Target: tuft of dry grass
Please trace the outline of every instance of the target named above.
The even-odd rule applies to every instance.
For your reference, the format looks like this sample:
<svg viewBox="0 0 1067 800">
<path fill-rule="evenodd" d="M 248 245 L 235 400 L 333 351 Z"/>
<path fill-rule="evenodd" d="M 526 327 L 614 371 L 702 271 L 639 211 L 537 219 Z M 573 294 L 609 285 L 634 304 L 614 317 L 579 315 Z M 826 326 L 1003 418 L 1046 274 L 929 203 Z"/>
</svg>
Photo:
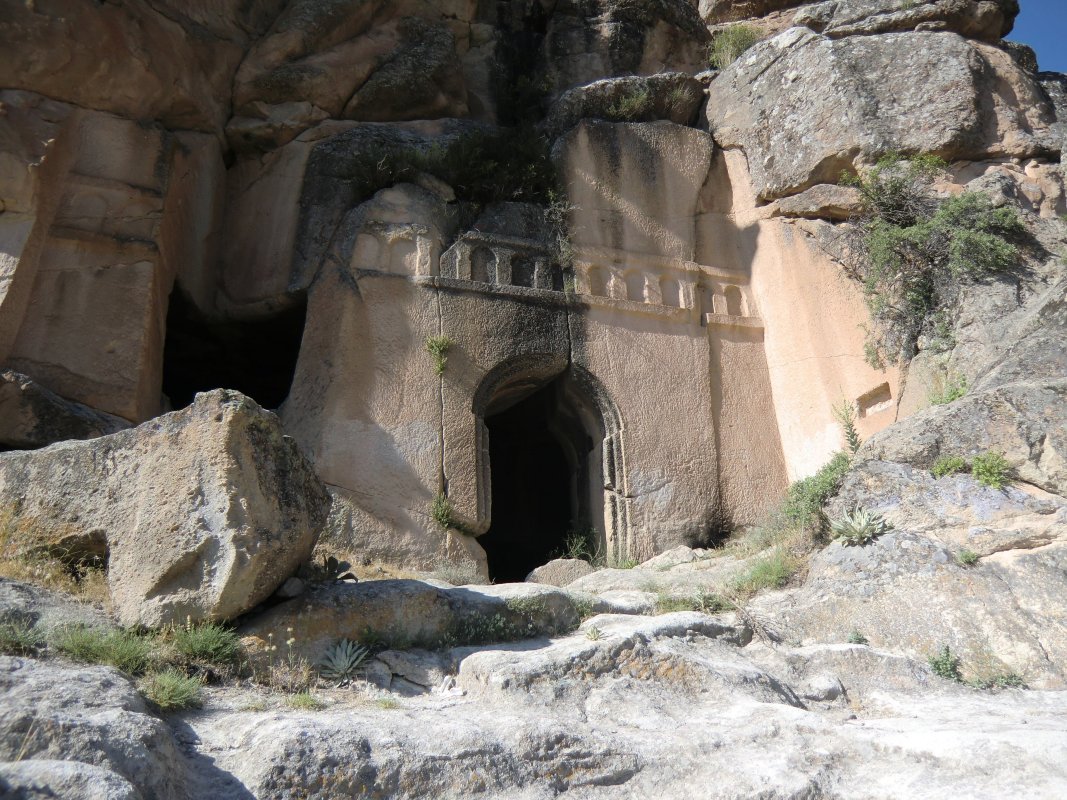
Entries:
<svg viewBox="0 0 1067 800">
<path fill-rule="evenodd" d="M 31 584 L 69 595 L 83 602 L 110 607 L 110 599 L 105 568 L 88 565 L 69 565 L 57 557 L 27 555 L 0 558 L 0 577 Z"/>
</svg>

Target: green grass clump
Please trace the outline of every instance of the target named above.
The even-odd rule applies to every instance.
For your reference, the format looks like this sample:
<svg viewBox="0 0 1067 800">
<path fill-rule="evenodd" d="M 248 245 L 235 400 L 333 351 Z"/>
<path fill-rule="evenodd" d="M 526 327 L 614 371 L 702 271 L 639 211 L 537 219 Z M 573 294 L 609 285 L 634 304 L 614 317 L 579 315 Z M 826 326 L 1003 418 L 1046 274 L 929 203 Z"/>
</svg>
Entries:
<svg viewBox="0 0 1067 800">
<path fill-rule="evenodd" d="M 947 680 L 958 682 L 962 682 L 963 678 L 960 669 L 961 660 L 951 652 L 950 648 L 946 645 L 941 648 L 937 654 L 928 657 L 928 662 L 931 669 L 936 675 Z"/>
<path fill-rule="evenodd" d="M 79 626 L 70 626 L 55 630 L 50 641 L 51 646 L 74 660 L 89 663 L 110 665 L 131 675 L 139 675 L 146 671 L 151 664 L 154 645 L 153 639 L 131 631 L 109 630 Z"/>
<path fill-rule="evenodd" d="M 648 115 L 652 108 L 652 96 L 647 88 L 643 87 L 626 93 L 617 98 L 606 110 L 606 114 L 609 119 L 621 121 L 634 121 L 639 120 Z"/>
<path fill-rule="evenodd" d="M 708 53 L 709 64 L 716 69 L 725 69 L 761 39 L 759 30 L 751 26 L 743 24 L 735 24 L 721 30 L 714 35 Z"/>
<path fill-rule="evenodd" d="M 836 494 L 850 465 L 850 459 L 847 453 L 839 452 L 813 476 L 795 482 L 789 486 L 787 497 L 782 510 L 782 514 L 786 521 L 798 527 L 808 528 L 820 532 L 825 530 L 827 522 L 822 510 L 824 505 Z"/>
<path fill-rule="evenodd" d="M 1009 480 L 1010 464 L 1000 452 L 990 451 L 984 454 L 976 456 L 972 459 L 971 468 L 972 475 L 982 485 L 996 489 L 1001 489 Z"/>
<path fill-rule="evenodd" d="M 437 494 L 431 503 L 430 514 L 434 521 L 441 527 L 447 530 L 454 530 L 466 533 L 466 530 L 458 520 L 455 515 L 454 507 L 445 494 L 443 492 Z"/>
<path fill-rule="evenodd" d="M 286 698 L 286 704 L 292 708 L 297 710 L 308 711 L 316 711 L 324 709 L 326 704 L 307 691 L 303 691 L 288 695 Z"/>
<path fill-rule="evenodd" d="M 742 597 L 748 597 L 764 589 L 780 588 L 786 585 L 798 566 L 797 559 L 786 548 L 778 547 L 766 555 L 755 559 L 746 570 L 733 580 L 731 586 L 733 592 Z"/>
<path fill-rule="evenodd" d="M 977 564 L 980 558 L 979 554 L 967 548 L 964 548 L 956 553 L 956 561 L 962 566 L 969 567 Z"/>
<path fill-rule="evenodd" d="M 1022 677 L 1016 673 L 1012 672 L 1005 672 L 996 674 L 986 678 L 973 681 L 969 684 L 975 688 L 987 690 L 1011 688 L 1016 688 L 1025 689 L 1027 687 Z"/>
<path fill-rule="evenodd" d="M 201 679 L 188 676 L 178 669 L 170 668 L 159 672 L 150 673 L 139 682 L 139 689 L 145 698 L 162 711 L 174 711 L 200 706 Z"/>
<path fill-rule="evenodd" d="M 862 645 L 869 645 L 869 640 L 861 632 L 854 630 L 848 635 L 847 642 L 851 644 Z"/>
<path fill-rule="evenodd" d="M 968 472 L 969 468 L 965 459 L 959 456 L 942 456 L 937 459 L 931 469 L 932 474 L 936 478 L 941 478 L 951 474 Z"/>
<path fill-rule="evenodd" d="M 241 647 L 238 637 L 232 630 L 215 623 L 206 623 L 201 625 L 180 627 L 174 630 L 172 644 L 178 656 L 189 661 L 197 661 L 222 666 L 233 665 L 241 655 Z"/>
<path fill-rule="evenodd" d="M 32 624 L 24 620 L 13 619 L 11 620 L 0 621 L 0 653 L 7 655 L 32 655 L 43 645 L 43 636 L 36 630 Z"/>
</svg>

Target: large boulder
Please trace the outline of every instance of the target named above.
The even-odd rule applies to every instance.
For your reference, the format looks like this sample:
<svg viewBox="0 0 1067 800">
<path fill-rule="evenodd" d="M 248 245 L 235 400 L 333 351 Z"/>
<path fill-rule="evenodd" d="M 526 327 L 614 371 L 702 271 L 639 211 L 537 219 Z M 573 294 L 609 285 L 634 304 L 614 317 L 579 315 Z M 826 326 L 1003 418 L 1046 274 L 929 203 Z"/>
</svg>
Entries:
<svg viewBox="0 0 1067 800">
<path fill-rule="evenodd" d="M 804 7 L 797 13 L 794 22 L 835 38 L 846 36 L 917 30 L 947 30 L 957 32 L 968 38 L 985 40 L 996 43 L 1010 32 L 1019 10 L 1018 0 L 927 0 L 918 3 L 913 0 L 829 0 Z"/>
<path fill-rule="evenodd" d="M 64 399 L 22 374 L 9 370 L 1 370 L 0 375 L 0 449 L 29 449 L 42 447 L 63 440 L 93 438 L 123 430 L 131 426 L 125 420 Z"/>
<path fill-rule="evenodd" d="M 744 148 L 757 194 L 766 200 L 795 193 L 817 183 L 837 182 L 842 172 L 890 151 L 931 153 L 950 159 L 980 159 L 992 156 L 1027 157 L 1060 152 L 1061 142 L 1052 129 L 1055 118 L 1051 104 L 1036 82 L 1002 49 L 966 40 L 954 33 L 910 32 L 832 39 L 798 26 L 755 45 L 711 82 L 706 114 L 709 127 L 720 146 Z"/>
<path fill-rule="evenodd" d="M 630 76 L 600 80 L 565 91 L 552 107 L 545 121 L 545 127 L 556 136 L 570 129 L 583 118 L 594 117 L 615 121 L 647 121 L 665 119 L 681 125 L 688 125 L 694 120 L 704 96 L 700 82 L 686 74 L 675 72 L 668 72 L 649 76 Z"/>
<path fill-rule="evenodd" d="M 198 395 L 192 406 L 122 432 L 86 442 L 67 442 L 36 451 L 0 454 L 0 492 L 8 533 L 4 546 L 7 557 L 44 550 L 71 559 L 107 555 L 109 591 L 117 614 L 124 624 L 158 625 L 176 621 L 232 618 L 265 599 L 309 557 L 328 509 L 328 494 L 293 441 L 283 435 L 277 417 L 236 392 L 218 390 Z"/>
</svg>

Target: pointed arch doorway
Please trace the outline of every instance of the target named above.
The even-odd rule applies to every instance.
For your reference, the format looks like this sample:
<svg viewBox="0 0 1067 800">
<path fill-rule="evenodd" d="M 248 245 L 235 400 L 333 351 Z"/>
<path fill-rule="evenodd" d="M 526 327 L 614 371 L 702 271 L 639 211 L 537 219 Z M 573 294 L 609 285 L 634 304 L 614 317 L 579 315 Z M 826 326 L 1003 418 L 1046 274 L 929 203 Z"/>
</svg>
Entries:
<svg viewBox="0 0 1067 800">
<path fill-rule="evenodd" d="M 486 552 L 490 578 L 498 582 L 522 581 L 531 570 L 562 554 L 569 535 L 587 535 L 592 550 L 607 558 L 625 558 L 628 550 L 623 464 L 618 411 L 597 380 L 588 372 L 556 356 L 529 356 L 500 365 L 486 376 L 475 395 L 474 412 L 478 418 L 479 446 L 479 516 L 490 521 L 489 529 L 478 540 Z"/>
</svg>

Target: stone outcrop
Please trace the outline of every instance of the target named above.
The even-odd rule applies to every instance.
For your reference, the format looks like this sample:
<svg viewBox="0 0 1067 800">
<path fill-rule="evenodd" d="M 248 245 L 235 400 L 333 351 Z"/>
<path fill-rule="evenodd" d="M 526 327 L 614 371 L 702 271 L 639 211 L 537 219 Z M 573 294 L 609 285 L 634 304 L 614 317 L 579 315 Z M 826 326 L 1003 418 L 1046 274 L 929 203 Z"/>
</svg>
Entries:
<svg viewBox="0 0 1067 800">
<path fill-rule="evenodd" d="M 688 125 L 694 121 L 704 96 L 700 81 L 683 73 L 669 72 L 644 77 L 636 76 L 604 79 L 570 89 L 562 94 L 551 108 L 543 126 L 555 135 L 562 134 L 586 118 L 599 118 L 611 121 L 635 122 L 665 119 L 680 125 Z"/>
<path fill-rule="evenodd" d="M 266 598 L 308 558 L 326 515 L 327 494 L 292 440 L 282 435 L 277 418 L 238 393 L 219 391 L 200 395 L 192 406 L 136 428 L 87 442 L 65 442 L 38 451 L 0 455 L 0 495 L 4 502 L 7 556 L 46 550 L 69 560 L 106 556 L 111 599 L 123 624 L 157 625 L 194 619 L 226 619 L 239 615 Z"/>
<path fill-rule="evenodd" d="M 754 46 L 713 81 L 708 92 L 707 123 L 720 146 L 744 148 L 758 195 L 765 199 L 795 193 L 817 183 L 835 182 L 860 159 L 872 160 L 889 151 L 930 153 L 949 159 L 978 159 L 1001 156 L 1024 157 L 1058 155 L 1062 144 L 1052 132 L 1053 110 L 1034 80 L 1002 50 L 963 39 L 955 33 L 911 32 L 832 39 L 803 28 L 794 28 Z"/>
<path fill-rule="evenodd" d="M 803 7 L 794 18 L 795 24 L 803 25 L 832 38 L 916 30 L 927 31 L 953 31 L 965 37 L 997 43 L 1010 33 L 1019 10 L 1018 0 L 938 0 L 919 2 L 908 0 L 831 0 Z"/>
<path fill-rule="evenodd" d="M 13 792 L 15 797 L 61 797 L 154 798 L 161 800 L 184 800 L 187 781 L 184 759 L 169 726 L 151 712 L 131 682 L 117 670 L 108 667 L 64 665 L 0 655 L 0 760 L 11 763 L 0 768 L 0 789 Z M 90 779 L 102 781 L 92 794 L 78 794 Z"/>
<path fill-rule="evenodd" d="M 586 575 L 594 573 L 594 569 L 587 561 L 569 558 L 563 558 L 550 561 L 546 564 L 530 572 L 526 579 L 529 582 L 558 586 L 565 586 Z"/>
<path fill-rule="evenodd" d="M 129 423 L 122 419 L 64 399 L 25 376 L 10 370 L 2 370 L 0 374 L 0 449 L 29 449 L 41 447 L 63 440 L 92 438 L 116 432 L 129 427 Z"/>
</svg>

